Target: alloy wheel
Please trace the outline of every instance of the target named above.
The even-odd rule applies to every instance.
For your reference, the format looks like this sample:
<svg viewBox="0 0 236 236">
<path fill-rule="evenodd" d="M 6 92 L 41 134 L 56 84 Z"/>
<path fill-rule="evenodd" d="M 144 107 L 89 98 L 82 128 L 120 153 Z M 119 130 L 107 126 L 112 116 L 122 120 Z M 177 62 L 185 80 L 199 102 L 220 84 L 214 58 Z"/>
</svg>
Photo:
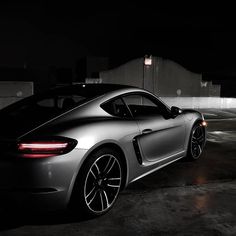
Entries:
<svg viewBox="0 0 236 236">
<path fill-rule="evenodd" d="M 84 196 L 85 202 L 87 206 L 91 211 L 95 213 L 100 214 L 108 210 L 112 206 L 116 199 L 118 195 L 121 185 L 121 177 L 122 179 L 121 167 L 118 159 L 113 155 L 109 154 L 105 154 L 97 158 L 90 168 L 88 172 L 85 180 L 84 191 Z"/>
<path fill-rule="evenodd" d="M 191 148 L 191 153 L 193 158 L 196 159 L 201 155 L 203 148 L 205 140 L 203 127 L 200 125 L 198 125 L 194 127 L 192 131 Z"/>
</svg>

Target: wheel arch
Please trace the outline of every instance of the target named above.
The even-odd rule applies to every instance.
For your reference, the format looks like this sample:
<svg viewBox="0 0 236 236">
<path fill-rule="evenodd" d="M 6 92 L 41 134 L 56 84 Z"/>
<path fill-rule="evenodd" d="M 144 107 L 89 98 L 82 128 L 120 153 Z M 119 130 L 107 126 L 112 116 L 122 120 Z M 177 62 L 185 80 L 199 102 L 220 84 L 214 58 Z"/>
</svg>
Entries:
<svg viewBox="0 0 236 236">
<path fill-rule="evenodd" d="M 186 127 L 187 133 L 186 131 L 186 136 L 185 140 L 184 147 L 186 151 L 188 150 L 189 142 L 191 137 L 191 133 L 193 128 L 196 124 L 200 124 L 203 120 L 201 117 L 197 116 L 194 120 L 190 121 L 185 120 Z M 204 133 L 206 139 L 206 131 L 204 127 Z M 187 151 L 186 154 L 187 156 Z"/>
<path fill-rule="evenodd" d="M 190 127 L 190 131 L 188 135 L 188 139 L 186 148 L 187 152 L 186 153 L 186 157 L 184 158 L 188 158 L 188 153 L 189 147 L 191 140 L 192 131 L 195 126 L 202 123 L 203 119 L 202 120 L 199 116 L 199 118 L 196 118 L 193 123 L 192 123 Z M 203 148 L 205 146 L 206 140 L 206 128 L 203 126 L 204 137 L 205 141 L 204 140 L 204 144 Z"/>
<path fill-rule="evenodd" d="M 193 123 L 191 129 L 197 124 L 201 124 L 203 121 L 203 119 L 199 118 L 197 118 Z M 206 136 L 206 131 L 205 126 L 203 130 L 204 130 L 204 136 Z M 191 136 L 191 133 L 190 134 Z"/>
<path fill-rule="evenodd" d="M 125 154 L 122 148 L 116 143 L 110 142 L 106 142 L 108 143 L 103 143 L 91 149 L 87 152 L 85 157 L 82 162 L 82 163 L 79 168 L 78 171 L 73 179 L 71 183 L 70 190 L 68 193 L 67 201 L 69 205 L 70 204 L 70 200 L 72 196 L 74 188 L 81 172 L 83 168 L 83 167 L 86 163 L 91 155 L 101 149 L 106 148 L 110 148 L 118 152 L 120 155 L 122 167 L 124 171 L 123 175 L 123 179 L 121 187 L 121 190 L 125 188 L 127 182 L 128 174 L 128 164 L 126 159 Z"/>
</svg>

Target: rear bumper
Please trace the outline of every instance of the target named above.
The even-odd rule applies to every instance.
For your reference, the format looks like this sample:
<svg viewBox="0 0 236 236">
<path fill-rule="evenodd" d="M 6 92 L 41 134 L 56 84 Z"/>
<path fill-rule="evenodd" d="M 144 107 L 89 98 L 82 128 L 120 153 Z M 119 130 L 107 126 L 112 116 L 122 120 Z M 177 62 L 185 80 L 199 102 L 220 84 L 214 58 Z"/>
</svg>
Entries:
<svg viewBox="0 0 236 236">
<path fill-rule="evenodd" d="M 66 208 L 69 202 L 75 179 L 87 150 L 75 149 L 72 151 L 64 155 L 47 158 L 36 159 L 12 158 L 0 158 L 0 205 L 5 205 L 5 204 L 19 208 L 34 210 L 62 210 Z"/>
</svg>

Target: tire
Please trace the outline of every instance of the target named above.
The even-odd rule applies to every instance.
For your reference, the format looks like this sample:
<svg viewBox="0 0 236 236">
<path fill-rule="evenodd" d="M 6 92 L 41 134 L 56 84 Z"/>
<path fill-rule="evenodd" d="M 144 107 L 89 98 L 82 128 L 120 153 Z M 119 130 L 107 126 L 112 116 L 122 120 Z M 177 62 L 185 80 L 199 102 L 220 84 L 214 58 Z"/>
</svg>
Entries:
<svg viewBox="0 0 236 236">
<path fill-rule="evenodd" d="M 89 218 L 99 216 L 104 214 L 110 210 L 113 206 L 117 198 L 121 188 L 122 182 L 122 177 L 123 173 L 121 160 L 119 156 L 119 153 L 109 148 L 102 148 L 91 155 L 82 167 L 81 171 L 77 177 L 72 194 L 70 205 L 70 210 L 74 213 L 82 215 Z"/>
<path fill-rule="evenodd" d="M 199 159 L 202 153 L 204 145 L 205 145 L 205 128 L 199 123 L 198 123 L 194 125 L 191 131 L 188 147 L 187 155 L 187 159 L 191 161 L 193 161 Z"/>
</svg>

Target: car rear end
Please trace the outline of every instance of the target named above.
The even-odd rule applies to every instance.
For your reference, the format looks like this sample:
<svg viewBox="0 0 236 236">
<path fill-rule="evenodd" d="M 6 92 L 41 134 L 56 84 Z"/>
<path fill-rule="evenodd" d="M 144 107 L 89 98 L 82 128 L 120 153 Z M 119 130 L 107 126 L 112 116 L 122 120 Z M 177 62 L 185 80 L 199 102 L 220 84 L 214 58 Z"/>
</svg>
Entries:
<svg viewBox="0 0 236 236">
<path fill-rule="evenodd" d="M 79 163 L 86 151 L 75 148 L 77 141 L 68 137 L 63 136 L 63 132 L 61 132 L 62 136 L 55 135 L 52 129 L 45 130 L 40 136 L 34 135 L 35 131 L 45 127 L 45 125 L 58 117 L 62 116 L 75 107 L 82 105 L 93 97 L 85 97 L 86 91 L 81 92 L 82 86 L 74 88 L 58 89 L 43 94 L 30 97 L 12 105 L 0 111 L 0 196 L 2 204 L 8 203 L 33 209 L 52 209 L 65 208 L 69 200 L 72 184 L 78 169 Z M 74 104 L 68 102 L 68 99 L 74 99 Z"/>
<path fill-rule="evenodd" d="M 81 160 L 86 152 L 86 150 L 77 149 L 72 146 L 70 151 L 67 150 L 65 153 L 60 153 L 52 148 L 48 149 L 48 145 L 56 145 L 55 141 L 50 144 L 50 140 L 44 140 L 44 142 L 29 141 L 19 142 L 1 139 L 0 144 L 1 149 L 0 154 L 0 196 L 2 204 L 7 204 L 30 209 L 46 210 L 65 209 L 69 201 L 72 185 L 77 172 L 80 160 Z M 47 150 L 40 149 L 36 146 L 42 146 L 46 143 L 47 145 Z M 69 140 L 65 140 L 64 144 Z M 31 145 L 30 149 L 27 147 Z M 62 138 L 60 144 L 62 144 Z"/>
</svg>

